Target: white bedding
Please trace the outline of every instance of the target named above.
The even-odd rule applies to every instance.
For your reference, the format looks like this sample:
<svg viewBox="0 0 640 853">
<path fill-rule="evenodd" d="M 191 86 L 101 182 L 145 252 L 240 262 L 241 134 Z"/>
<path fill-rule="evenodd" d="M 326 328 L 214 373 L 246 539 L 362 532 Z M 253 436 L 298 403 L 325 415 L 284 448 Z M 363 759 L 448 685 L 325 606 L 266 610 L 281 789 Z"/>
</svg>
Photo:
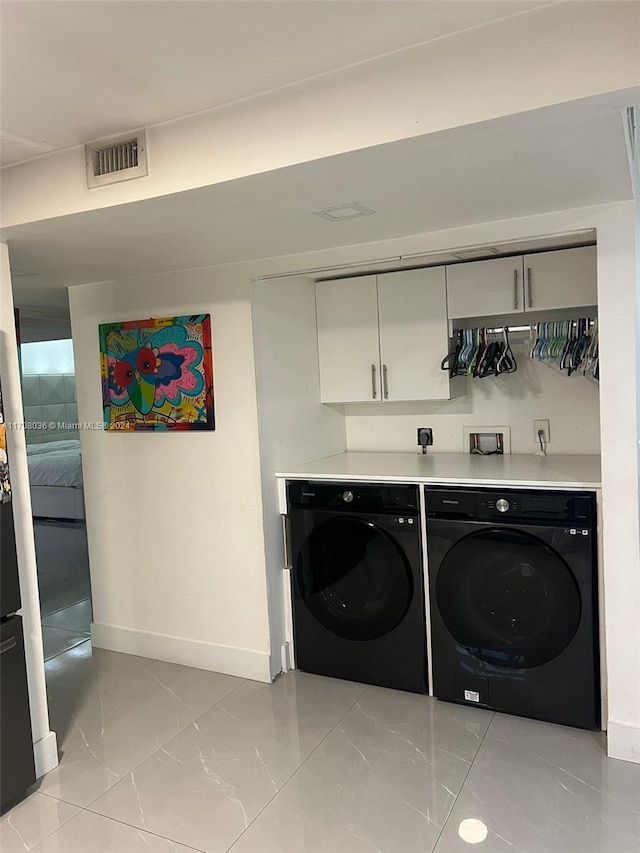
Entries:
<svg viewBox="0 0 640 853">
<path fill-rule="evenodd" d="M 30 484 L 34 486 L 60 486 L 76 488 L 82 488 L 82 471 L 80 451 L 80 443 L 78 439 L 70 439 L 36 444 L 27 446 L 27 454 Z"/>
</svg>

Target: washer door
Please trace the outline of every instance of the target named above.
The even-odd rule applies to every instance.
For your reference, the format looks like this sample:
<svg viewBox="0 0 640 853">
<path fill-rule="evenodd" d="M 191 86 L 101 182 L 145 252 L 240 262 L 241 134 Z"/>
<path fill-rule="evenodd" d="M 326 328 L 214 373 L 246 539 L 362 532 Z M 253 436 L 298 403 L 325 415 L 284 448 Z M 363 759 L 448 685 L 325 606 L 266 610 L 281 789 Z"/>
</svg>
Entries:
<svg viewBox="0 0 640 853">
<path fill-rule="evenodd" d="M 574 577 L 566 563 L 559 554 L 535 536 L 521 531 L 501 528 L 487 529 L 470 534 L 453 545 L 442 560 L 436 583 L 437 604 L 444 623 L 457 642 L 478 658 L 493 665 L 521 669 L 542 665 L 557 657 L 569 644 L 577 631 L 581 615 L 581 595 Z"/>
<path fill-rule="evenodd" d="M 303 543 L 295 567 L 297 584 L 301 597 L 314 618 L 327 630 L 342 638 L 365 641 L 379 638 L 393 630 L 403 619 L 412 601 L 414 584 L 409 563 L 397 542 L 379 526 L 363 518 L 338 517 L 323 522 L 310 533 Z"/>
</svg>

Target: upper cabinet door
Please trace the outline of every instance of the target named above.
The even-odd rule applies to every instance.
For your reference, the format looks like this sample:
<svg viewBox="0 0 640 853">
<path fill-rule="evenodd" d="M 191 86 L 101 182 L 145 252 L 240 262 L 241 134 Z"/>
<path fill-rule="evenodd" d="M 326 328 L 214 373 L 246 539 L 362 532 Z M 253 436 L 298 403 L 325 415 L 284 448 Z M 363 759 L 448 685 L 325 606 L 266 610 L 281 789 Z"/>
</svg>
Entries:
<svg viewBox="0 0 640 853">
<path fill-rule="evenodd" d="M 383 401 L 411 401 L 433 399 L 448 399 L 450 395 L 448 372 L 440 370 L 440 364 L 448 349 L 448 328 L 446 312 L 446 288 L 444 266 L 378 275 L 378 296 L 380 335 L 380 349 Z"/>
<path fill-rule="evenodd" d="M 380 399 L 381 388 L 380 381 L 376 276 L 372 275 L 316 283 L 316 297 L 321 397 L 322 402 L 328 403 L 373 401 Z"/>
<path fill-rule="evenodd" d="M 533 311 L 560 308 L 571 308 L 597 305 L 597 279 L 596 246 L 582 247 L 534 254 L 524 256 L 525 280 L 525 309 Z"/>
<path fill-rule="evenodd" d="M 447 293 L 448 317 L 452 319 L 516 313 L 524 312 L 523 265 L 521 256 L 510 258 L 500 258 L 447 266 Z"/>
</svg>

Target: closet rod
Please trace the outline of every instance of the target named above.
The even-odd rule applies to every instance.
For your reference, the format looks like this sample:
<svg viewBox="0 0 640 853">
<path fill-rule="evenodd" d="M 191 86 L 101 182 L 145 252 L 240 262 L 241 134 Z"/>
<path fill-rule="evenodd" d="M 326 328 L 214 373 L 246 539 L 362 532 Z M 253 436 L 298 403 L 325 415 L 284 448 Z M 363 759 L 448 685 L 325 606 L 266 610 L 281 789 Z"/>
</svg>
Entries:
<svg viewBox="0 0 640 853">
<path fill-rule="evenodd" d="M 531 332 L 534 326 L 541 324 L 539 323 L 544 321 L 539 321 L 534 323 L 523 325 L 512 325 L 506 324 L 509 333 L 518 332 Z M 466 328 L 485 328 L 486 333 L 493 333 L 500 334 L 506 326 L 502 326 L 492 327 L 481 327 L 475 326 Z M 594 326 L 594 318 L 585 318 L 589 320 L 589 330 Z M 577 323 L 576 318 L 564 321 L 558 321 L 561 322 L 568 322 Z M 465 329 L 457 329 L 460 331 Z"/>
</svg>

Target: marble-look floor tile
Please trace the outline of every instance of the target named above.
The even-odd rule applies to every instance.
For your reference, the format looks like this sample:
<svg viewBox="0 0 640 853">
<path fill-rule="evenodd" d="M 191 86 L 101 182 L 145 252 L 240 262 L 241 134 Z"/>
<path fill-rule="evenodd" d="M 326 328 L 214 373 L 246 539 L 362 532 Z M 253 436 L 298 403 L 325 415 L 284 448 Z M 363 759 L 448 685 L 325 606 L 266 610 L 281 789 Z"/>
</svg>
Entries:
<svg viewBox="0 0 640 853">
<path fill-rule="evenodd" d="M 48 661 L 45 666 L 48 694 L 50 699 L 73 706 L 74 702 L 89 695 L 96 695 L 120 683 L 148 665 L 150 661 L 146 658 L 95 648 L 88 643 Z"/>
<path fill-rule="evenodd" d="M 634 853 L 640 850 L 640 765 L 606 758 L 604 735 L 535 721 L 496 714 L 436 848 L 436 853 L 467 853 L 470 848 L 487 853 Z"/>
<path fill-rule="evenodd" d="M 372 687 L 353 707 L 232 848 L 233 853 L 280 853 L 285 850 L 300 853 L 354 853 L 361 851 L 383 851 L 387 853 L 415 853 L 432 850 L 467 774 L 492 717 L 492 713 L 445 705 L 427 697 Z"/>
<path fill-rule="evenodd" d="M 83 633 L 90 633 L 92 616 L 91 603 L 91 599 L 85 599 L 74 604 L 63 608 L 42 618 L 42 626 L 52 627 Z"/>
<path fill-rule="evenodd" d="M 61 711 L 55 698 L 51 701 L 52 719 L 71 713 L 71 721 L 59 735 L 59 745 L 62 751 L 59 767 L 49 773 L 42 781 L 41 791 L 80 806 L 86 806 L 166 743 L 208 709 L 243 683 L 243 679 L 167 663 L 147 661 L 148 666 L 103 692 L 94 692 L 81 699 L 72 711 L 65 702 Z"/>
<path fill-rule="evenodd" d="M 364 686 L 298 673 L 289 673 L 272 685 L 247 682 L 203 716 L 93 804 L 92 810 L 202 850 L 217 853 L 227 849 L 365 690 Z"/>
<path fill-rule="evenodd" d="M 193 853 L 193 850 L 165 839 L 87 811 L 82 811 L 75 817 L 34 849 L 33 853 Z"/>
<path fill-rule="evenodd" d="M 59 744 L 65 740 L 66 734 L 72 726 L 73 719 L 90 699 L 121 683 L 154 662 L 149 659 L 92 647 L 90 642 L 78 646 L 46 662 L 45 669 L 51 727 L 57 734 Z"/>
<path fill-rule="evenodd" d="M 45 661 L 48 660 L 80 644 L 85 643 L 91 638 L 88 632 L 81 633 L 43 625 L 42 630 Z"/>
<path fill-rule="evenodd" d="M 38 844 L 76 815 L 79 810 L 74 806 L 34 792 L 0 817 L 0 850 L 4 853 L 24 853 L 31 850 Z"/>
</svg>

